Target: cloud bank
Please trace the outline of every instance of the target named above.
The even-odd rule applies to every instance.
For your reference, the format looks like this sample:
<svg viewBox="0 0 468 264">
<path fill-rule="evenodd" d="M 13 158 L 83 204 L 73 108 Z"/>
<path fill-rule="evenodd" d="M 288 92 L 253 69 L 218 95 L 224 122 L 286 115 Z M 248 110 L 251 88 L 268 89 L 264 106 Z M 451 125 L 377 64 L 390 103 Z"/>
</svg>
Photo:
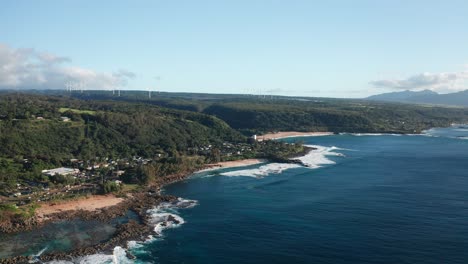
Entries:
<svg viewBox="0 0 468 264">
<path fill-rule="evenodd" d="M 97 72 L 93 70 L 69 65 L 71 58 L 59 56 L 45 52 L 40 52 L 33 49 L 16 49 L 0 43 L 0 89 L 64 89 L 71 84 L 80 84 L 81 89 L 113 89 L 127 85 L 129 79 L 136 78 L 135 74 L 127 70 L 121 69 L 113 73 L 107 73 Z"/>
<path fill-rule="evenodd" d="M 371 85 L 378 88 L 386 88 L 398 90 L 416 90 L 427 89 L 435 91 L 443 92 L 458 91 L 468 89 L 466 83 L 468 79 L 468 71 L 460 71 L 462 72 L 434 73 L 423 73 L 411 76 L 405 79 L 386 79 L 378 80 L 370 82 Z"/>
</svg>

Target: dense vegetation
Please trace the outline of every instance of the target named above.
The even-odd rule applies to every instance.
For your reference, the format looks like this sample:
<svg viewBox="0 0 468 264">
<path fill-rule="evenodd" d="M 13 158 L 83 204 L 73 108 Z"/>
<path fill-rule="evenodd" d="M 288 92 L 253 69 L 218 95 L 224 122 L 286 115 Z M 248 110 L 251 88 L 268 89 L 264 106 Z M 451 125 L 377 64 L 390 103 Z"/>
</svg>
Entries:
<svg viewBox="0 0 468 264">
<path fill-rule="evenodd" d="M 116 101 L 143 102 L 168 108 L 185 110 L 202 113 L 218 117 L 237 130 L 243 132 L 247 135 L 266 132 L 291 130 L 302 131 L 358 132 L 381 133 L 419 133 L 423 130 L 432 127 L 448 126 L 453 122 L 468 122 L 468 108 L 441 107 L 417 105 L 398 103 L 385 103 L 361 100 L 317 98 L 263 97 L 248 95 L 216 95 L 210 94 L 156 93 L 151 99 L 147 99 L 147 93 L 139 91 L 126 91 L 119 97 L 113 95 L 109 92 L 90 91 L 83 93 L 76 93 L 71 96 L 82 99 L 103 99 Z"/>
<path fill-rule="evenodd" d="M 215 115 L 237 129 L 249 130 L 254 132 L 294 130 L 305 131 L 356 132 L 383 133 L 419 133 L 423 130 L 432 127 L 447 126 L 454 122 L 463 122 L 468 120 L 468 109 L 444 108 L 433 108 L 399 104 L 393 104 L 363 103 L 358 101 L 328 102 L 289 102 L 264 101 L 255 103 L 238 102 L 219 104 L 214 104 L 205 109 L 204 113 Z"/>
<path fill-rule="evenodd" d="M 158 177 L 189 171 L 200 167 L 206 163 L 236 159 L 273 156 L 276 152 L 285 155 L 302 151 L 300 147 L 292 147 L 282 143 L 252 143 L 246 137 L 218 118 L 202 113 L 173 109 L 137 102 L 86 100 L 75 99 L 67 96 L 57 96 L 30 94 L 5 93 L 0 96 L 0 194 L 11 195 L 16 189 L 16 184 L 47 183 L 58 187 L 83 183 L 83 180 L 58 175 L 46 176 L 41 173 L 42 170 L 63 166 L 78 168 L 82 170 L 96 164 L 112 165 L 115 170 L 125 170 L 122 180 L 127 183 L 147 184 Z M 113 175 L 111 170 L 100 168 L 88 173 L 97 176 L 94 182 L 100 184 L 104 193 L 118 189 L 105 180 Z M 77 159 L 82 163 L 71 163 Z"/>
<path fill-rule="evenodd" d="M 197 147 L 209 144 L 217 144 L 227 141 L 245 141 L 245 138 L 222 121 L 212 116 L 197 113 L 180 111 L 139 104 L 134 104 L 118 102 L 90 102 L 65 98 L 25 95 L 26 94 L 2 96 L 0 102 L 0 154 L 5 157 L 19 157 L 44 159 L 54 162 L 72 158 L 87 159 L 95 157 L 107 157 L 111 158 L 137 156 L 152 157 L 159 153 L 182 154 L 190 147 Z M 63 116 L 70 117 L 70 122 L 60 121 Z M 76 110 L 61 111 L 66 107 L 73 109 L 81 109 L 81 113 Z"/>
<path fill-rule="evenodd" d="M 273 97 L 269 98 L 245 95 L 224 95 L 155 93 L 150 100 L 144 91 L 124 91 L 120 97 L 108 91 L 91 91 L 68 93 L 61 91 L 30 91 L 21 93 L 0 91 L 0 206 L 0 210 L 6 218 L 30 216 L 35 207 L 34 202 L 39 199 L 46 200 L 62 199 L 98 190 L 103 193 L 124 191 L 150 183 L 165 176 L 184 173 L 203 167 L 206 163 L 247 158 L 267 158 L 271 160 L 282 161 L 308 150 L 301 144 L 288 144 L 274 141 L 256 142 L 246 136 L 267 132 L 291 130 L 304 131 L 415 133 L 430 127 L 448 126 L 451 122 L 468 122 L 468 108 L 446 108 L 350 100 Z M 76 177 L 57 175 L 44 175 L 42 170 L 62 166 L 71 167 L 80 170 Z M 117 180 L 121 180 L 127 185 L 120 185 Z M 28 204 L 18 208 L 17 204 Z"/>
<path fill-rule="evenodd" d="M 27 93 L 1 92 L 0 97 L 0 180 L 4 185 L 13 186 L 20 178 L 26 180 L 46 180 L 40 170 L 70 164 L 71 158 L 91 162 L 97 162 L 104 159 L 108 160 L 131 159 L 138 156 L 149 159 L 149 164 L 134 173 L 129 182 L 144 183 L 158 175 L 162 176 L 187 170 L 208 162 L 256 157 L 280 158 L 303 150 L 296 147 L 290 149 L 284 144 L 280 146 L 248 143 L 248 138 L 243 135 L 285 130 L 310 131 L 415 133 L 434 126 L 446 126 L 453 122 L 467 122 L 468 110 L 464 108 L 452 108 L 430 107 L 402 104 L 370 102 L 354 100 L 292 98 L 280 97 L 270 98 L 242 95 L 220 95 L 156 93 L 148 100 L 146 92 L 126 91 L 120 96 L 104 91 L 88 91 L 69 94 L 62 91 L 31 91 Z M 233 144 L 226 147 L 239 150 L 238 154 L 225 152 L 226 142 Z M 274 157 L 274 153 L 282 153 L 278 156 Z M 66 181 L 56 181 L 66 185 Z"/>
</svg>

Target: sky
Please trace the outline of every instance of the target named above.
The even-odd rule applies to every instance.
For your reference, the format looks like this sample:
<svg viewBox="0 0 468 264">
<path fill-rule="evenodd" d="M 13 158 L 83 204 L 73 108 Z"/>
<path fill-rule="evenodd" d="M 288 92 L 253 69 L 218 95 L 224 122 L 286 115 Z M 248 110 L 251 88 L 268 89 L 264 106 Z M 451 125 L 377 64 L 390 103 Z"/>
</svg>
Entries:
<svg viewBox="0 0 468 264">
<path fill-rule="evenodd" d="M 127 89 L 178 92 L 229 93 L 254 93 L 297 96 L 340 97 L 358 98 L 385 92 L 428 89 L 443 93 L 468 89 L 468 1 L 394 0 L 371 1 L 357 0 L 350 1 L 278 0 L 225 0 L 221 1 L 185 0 L 120 1 L 116 0 L 87 1 L 55 0 L 5 0 L 0 2 L 0 89 L 64 89 L 71 86 L 87 89 Z"/>
</svg>

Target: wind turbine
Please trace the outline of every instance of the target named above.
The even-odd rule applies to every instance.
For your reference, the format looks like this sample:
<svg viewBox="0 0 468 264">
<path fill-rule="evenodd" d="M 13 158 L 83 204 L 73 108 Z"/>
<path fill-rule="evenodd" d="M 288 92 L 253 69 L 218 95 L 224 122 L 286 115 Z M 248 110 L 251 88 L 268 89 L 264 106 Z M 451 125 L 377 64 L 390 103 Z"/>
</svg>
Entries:
<svg viewBox="0 0 468 264">
<path fill-rule="evenodd" d="M 77 86 L 77 90 L 78 88 L 81 92 L 82 93 L 83 93 L 83 89 L 85 85 L 84 81 L 80 81 L 76 86 Z"/>
<path fill-rule="evenodd" d="M 124 84 L 117 82 L 116 83 L 113 87 L 113 95 L 115 95 L 115 90 L 117 89 L 118 96 L 120 97 L 120 91 L 122 87 Z"/>
<path fill-rule="evenodd" d="M 71 93 L 72 89 L 72 85 L 71 82 L 67 82 L 65 85 L 66 90 Z"/>
<path fill-rule="evenodd" d="M 158 76 L 153 77 L 155 78 L 156 82 L 158 82 L 162 79 L 160 78 L 162 77 Z M 156 87 L 158 87 L 157 84 Z M 161 91 L 157 92 L 160 93 L 160 92 Z"/>
</svg>

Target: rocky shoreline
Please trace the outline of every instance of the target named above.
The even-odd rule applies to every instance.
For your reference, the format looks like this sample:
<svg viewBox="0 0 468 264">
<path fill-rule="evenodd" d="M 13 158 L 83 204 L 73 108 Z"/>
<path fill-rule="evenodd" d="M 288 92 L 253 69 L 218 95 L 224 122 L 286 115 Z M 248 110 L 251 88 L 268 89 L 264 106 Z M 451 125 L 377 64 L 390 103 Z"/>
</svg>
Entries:
<svg viewBox="0 0 468 264">
<path fill-rule="evenodd" d="M 42 226 L 49 223 L 66 220 L 96 220 L 102 222 L 109 222 L 113 219 L 124 216 L 129 211 L 133 211 L 139 217 L 140 221 L 131 220 L 127 223 L 118 225 L 116 231 L 110 239 L 104 242 L 90 246 L 77 248 L 67 252 L 45 253 L 35 259 L 41 261 L 64 260 L 69 260 L 78 257 L 100 253 L 108 253 L 112 254 L 113 249 L 117 246 L 125 248 L 128 241 L 134 240 L 141 241 L 146 239 L 153 231 L 153 227 L 148 224 L 149 218 L 147 211 L 163 202 L 171 202 L 176 201 L 178 197 L 170 195 L 161 195 L 159 190 L 166 185 L 186 179 L 196 171 L 188 171 L 190 172 L 176 174 L 157 179 L 153 184 L 147 187 L 143 191 L 128 194 L 124 201 L 118 204 L 92 211 L 80 210 L 71 210 L 50 214 L 40 221 L 37 216 L 31 218 L 24 221 L 20 221 L 6 225 L 0 225 L 0 232 L 7 233 L 13 233 L 31 230 Z M 0 264 L 32 263 L 30 261 L 34 260 L 34 256 L 17 256 L 0 259 Z M 298 160 L 289 158 L 287 159 L 278 160 L 279 162 L 303 164 Z M 306 154 L 314 148 L 306 147 L 301 155 Z M 130 254 L 129 258 L 134 258 Z"/>
<path fill-rule="evenodd" d="M 13 233 L 31 230 L 42 226 L 48 223 L 65 220 L 95 220 L 103 222 L 108 222 L 115 218 L 123 216 L 130 210 L 136 213 L 140 221 L 131 220 L 127 223 L 118 225 L 116 231 L 110 239 L 104 242 L 96 244 L 92 246 L 77 248 L 67 252 L 49 253 L 44 253 L 36 259 L 41 261 L 64 260 L 68 260 L 77 257 L 99 253 L 112 252 L 116 246 L 126 247 L 126 243 L 131 240 L 143 240 L 152 233 L 153 229 L 148 223 L 149 217 L 146 211 L 163 202 L 172 202 L 177 200 L 177 197 L 170 195 L 160 195 L 160 189 L 164 186 L 187 178 L 194 172 L 188 172 L 168 176 L 157 180 L 154 184 L 137 193 L 132 193 L 122 202 L 116 205 L 107 207 L 93 211 L 79 210 L 73 210 L 56 213 L 48 215 L 46 220 L 40 221 L 36 216 L 21 222 L 12 223 L 0 227 L 1 232 L 6 233 Z M 0 259 L 0 264 L 29 263 L 35 258 L 32 256 L 17 256 Z"/>
</svg>

